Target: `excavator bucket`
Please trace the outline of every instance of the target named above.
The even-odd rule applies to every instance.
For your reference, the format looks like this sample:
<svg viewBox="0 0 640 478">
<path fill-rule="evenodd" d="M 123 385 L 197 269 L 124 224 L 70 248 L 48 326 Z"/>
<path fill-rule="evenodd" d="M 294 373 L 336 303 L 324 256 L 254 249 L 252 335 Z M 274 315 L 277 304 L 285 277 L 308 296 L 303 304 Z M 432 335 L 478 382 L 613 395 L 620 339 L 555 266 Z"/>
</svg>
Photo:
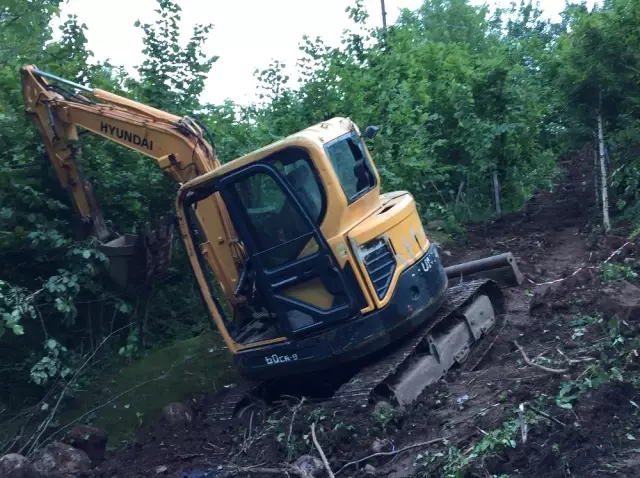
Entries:
<svg viewBox="0 0 640 478">
<path fill-rule="evenodd" d="M 162 218 L 158 223 L 156 228 L 152 230 L 148 222 L 140 233 L 123 235 L 100 245 L 101 250 L 109 259 L 108 271 L 111 278 L 122 288 L 130 288 L 145 284 L 164 275 L 168 269 L 171 257 L 174 230 L 172 221 L 167 218 Z"/>
<path fill-rule="evenodd" d="M 455 284 L 464 281 L 482 278 L 494 280 L 501 285 L 506 286 L 518 286 L 522 284 L 524 278 L 511 252 L 507 252 L 502 254 L 459 264 L 447 267 L 445 271 L 451 283 Z"/>
</svg>

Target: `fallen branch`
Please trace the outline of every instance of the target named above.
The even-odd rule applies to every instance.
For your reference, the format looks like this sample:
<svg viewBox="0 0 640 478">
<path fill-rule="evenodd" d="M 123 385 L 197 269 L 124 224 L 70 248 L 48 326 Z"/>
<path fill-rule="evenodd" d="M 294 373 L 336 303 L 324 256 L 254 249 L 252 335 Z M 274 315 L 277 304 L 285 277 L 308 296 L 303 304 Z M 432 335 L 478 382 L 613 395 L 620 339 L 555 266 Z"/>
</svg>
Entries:
<svg viewBox="0 0 640 478">
<path fill-rule="evenodd" d="M 566 427 L 566 424 L 559 420 L 546 413 L 527 403 L 526 406 L 532 410 L 535 413 L 541 416 L 562 426 L 562 427 Z"/>
<path fill-rule="evenodd" d="M 74 425 L 93 413 L 113 403 L 123 396 L 143 386 L 166 378 L 172 371 L 176 367 L 187 361 L 188 357 L 182 360 L 173 364 L 167 371 L 152 379 L 139 383 L 132 387 L 116 395 L 107 401 L 95 407 L 76 418 L 60 428 L 53 433 L 46 439 L 42 442 L 43 446 L 63 431 Z"/>
<path fill-rule="evenodd" d="M 129 324 L 112 332 L 101 341 L 100 343 L 88 357 L 76 372 L 60 393 L 56 402 L 50 414 L 39 426 L 34 437 L 30 438 L 19 451 L 21 454 L 31 442 L 31 444 L 25 456 L 29 457 L 37 448 L 40 440 L 43 435 L 54 418 L 67 391 L 77 380 L 84 369 L 92 360 L 100 348 L 113 336 L 123 330 L 132 326 Z"/>
<path fill-rule="evenodd" d="M 430 445 L 447 440 L 448 438 L 442 437 L 430 441 L 413 444 L 394 451 L 388 452 L 381 452 L 370 455 L 358 460 L 350 462 L 341 467 L 336 473 L 336 475 L 341 473 L 342 471 L 351 466 L 356 465 L 375 457 L 386 456 L 391 456 L 396 455 L 403 452 L 411 449 Z"/>
<path fill-rule="evenodd" d="M 254 467 L 240 467 L 229 470 L 231 476 L 243 473 L 248 474 L 262 474 L 279 475 L 281 474 L 289 476 L 290 474 L 297 476 L 301 478 L 310 478 L 310 475 L 303 470 L 299 467 L 295 466 L 289 466 L 282 468 L 276 468 Z"/>
<path fill-rule="evenodd" d="M 320 455 L 328 474 L 330 478 L 336 478 L 332 471 L 330 467 L 327 459 L 317 439 L 315 432 L 315 422 L 313 422 L 311 426 L 312 437 L 314 444 Z"/>
<path fill-rule="evenodd" d="M 486 407 L 475 413 L 467 417 L 463 418 L 452 424 L 452 427 L 456 426 L 466 421 L 474 418 L 488 411 L 493 408 L 498 407 L 501 403 L 497 403 L 490 406 Z M 497 393 L 493 395 L 497 395 Z"/>
<path fill-rule="evenodd" d="M 633 244 L 632 242 L 627 242 L 624 244 L 610 255 L 604 262 L 604 263 L 608 263 L 614 256 L 618 254 L 626 247 Z"/>
<path fill-rule="evenodd" d="M 596 360 L 595 358 L 591 357 L 584 357 L 576 359 L 569 358 L 560 348 L 555 349 L 558 351 L 560 355 L 562 355 L 565 360 L 571 365 L 583 362 L 588 362 Z"/>
<path fill-rule="evenodd" d="M 562 374 L 566 373 L 569 369 L 555 369 L 544 366 L 536 363 L 530 360 L 523 348 L 519 345 L 517 341 L 513 342 L 518 349 L 522 355 L 523 359 L 525 363 L 531 366 L 536 367 L 547 372 L 555 374 Z"/>
<path fill-rule="evenodd" d="M 520 403 L 518 410 L 519 414 L 520 423 L 521 429 L 521 439 L 523 444 L 526 443 L 528 435 L 528 426 L 526 420 L 526 415 L 524 411 L 524 403 Z"/>
<path fill-rule="evenodd" d="M 287 439 L 287 450 L 288 448 L 287 457 L 287 463 L 291 462 L 291 446 L 290 442 L 291 436 L 296 414 L 303 405 L 305 401 L 305 397 L 302 397 L 301 401 L 299 402 L 293 410 L 292 416 L 290 424 L 289 431 Z"/>
</svg>

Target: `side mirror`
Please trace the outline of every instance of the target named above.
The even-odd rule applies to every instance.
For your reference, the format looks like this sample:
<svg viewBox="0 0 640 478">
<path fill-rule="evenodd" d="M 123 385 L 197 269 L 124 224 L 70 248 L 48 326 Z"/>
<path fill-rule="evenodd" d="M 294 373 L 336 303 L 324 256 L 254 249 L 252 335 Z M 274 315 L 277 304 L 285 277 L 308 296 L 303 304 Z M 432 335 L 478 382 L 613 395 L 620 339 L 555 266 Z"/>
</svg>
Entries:
<svg viewBox="0 0 640 478">
<path fill-rule="evenodd" d="M 377 134 L 379 130 L 379 128 L 371 125 L 367 127 L 362 135 L 364 138 L 373 139 Z"/>
</svg>

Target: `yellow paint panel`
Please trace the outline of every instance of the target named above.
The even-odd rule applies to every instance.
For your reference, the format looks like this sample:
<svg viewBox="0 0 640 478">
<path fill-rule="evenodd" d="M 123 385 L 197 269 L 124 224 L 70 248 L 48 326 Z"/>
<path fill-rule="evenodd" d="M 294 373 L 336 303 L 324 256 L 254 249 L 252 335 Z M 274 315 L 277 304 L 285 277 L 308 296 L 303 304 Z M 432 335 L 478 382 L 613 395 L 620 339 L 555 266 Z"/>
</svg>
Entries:
<svg viewBox="0 0 640 478">
<path fill-rule="evenodd" d="M 325 286 L 319 278 L 316 278 L 301 284 L 299 284 L 288 289 L 284 293 L 284 295 L 315 306 L 323 310 L 327 310 L 332 307 L 334 296 L 328 292 Z"/>
</svg>

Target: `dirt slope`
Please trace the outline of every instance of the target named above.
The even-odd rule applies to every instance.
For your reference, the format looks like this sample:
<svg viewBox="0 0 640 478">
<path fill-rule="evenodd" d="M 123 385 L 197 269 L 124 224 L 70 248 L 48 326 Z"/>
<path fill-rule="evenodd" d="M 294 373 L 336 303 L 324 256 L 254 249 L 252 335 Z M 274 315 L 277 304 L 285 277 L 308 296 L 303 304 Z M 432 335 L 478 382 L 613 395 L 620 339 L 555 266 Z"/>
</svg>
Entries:
<svg viewBox="0 0 640 478">
<path fill-rule="evenodd" d="M 270 408 L 255 406 L 236 421 L 220 425 L 207 418 L 214 396 L 199 396 L 190 401 L 195 417 L 189 425 L 171 428 L 159 421 L 134 443 L 113 454 L 95 470 L 97 477 L 131 477 L 156 476 L 157 470 L 169 477 L 191 470 L 215 470 L 219 465 L 281 467 L 306 453 L 318 456 L 310 436 L 310 423 L 317 423 L 319 440 L 337 476 L 365 476 L 364 464 L 373 465 L 367 472 L 387 476 L 525 476 L 548 477 L 579 476 L 637 476 L 638 450 L 636 442 L 640 396 L 633 380 L 635 349 L 628 349 L 635 326 L 598 322 L 596 312 L 602 286 L 598 265 L 626 241 L 620 237 L 599 238 L 589 233 L 591 220 L 595 215 L 593 179 L 583 173 L 592 166 L 588 150 L 565 157 L 560 164 L 562 170 L 554 190 L 537 192 L 523 213 L 509 215 L 496 222 L 471 228 L 466 243 L 452 248 L 445 261 L 452 263 L 507 251 L 513 252 L 527 280 L 521 288 L 508 290 L 507 320 L 486 357 L 475 370 L 453 371 L 406 410 L 367 409 L 338 412 L 324 409 L 320 404 L 292 399 Z M 374 440 L 382 439 L 382 450 L 396 451 L 406 446 L 446 436 L 449 441 L 415 448 L 402 453 L 369 459 L 358 466 L 344 464 L 369 456 Z M 514 341 L 537 363 L 565 372 L 554 373 L 526 364 Z M 527 439 L 523 444 L 519 404 L 528 403 L 536 408 L 525 408 Z M 640 249 L 632 243 L 610 261 L 618 263 Z M 543 283 L 571 276 L 568 280 L 551 284 Z M 252 476 L 268 476 L 253 470 Z"/>
</svg>

